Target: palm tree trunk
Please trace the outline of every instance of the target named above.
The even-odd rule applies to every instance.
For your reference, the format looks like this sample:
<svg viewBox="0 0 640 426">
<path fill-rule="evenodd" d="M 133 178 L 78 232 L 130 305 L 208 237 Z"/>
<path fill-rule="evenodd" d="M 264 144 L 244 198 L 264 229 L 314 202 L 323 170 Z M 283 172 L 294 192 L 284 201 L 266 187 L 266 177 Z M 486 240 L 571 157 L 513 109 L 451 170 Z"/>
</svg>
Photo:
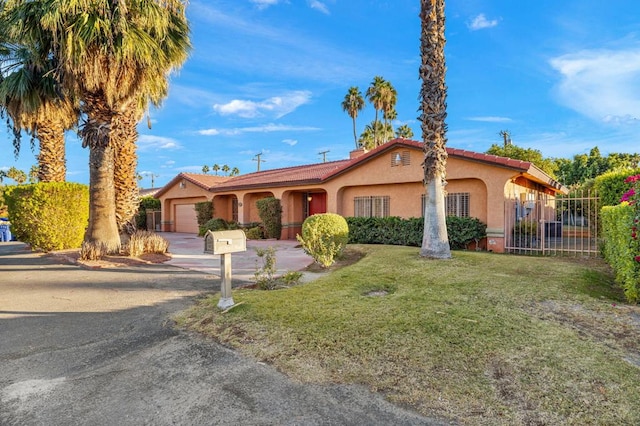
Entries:
<svg viewBox="0 0 640 426">
<path fill-rule="evenodd" d="M 64 182 L 66 179 L 66 167 L 65 146 L 64 127 L 61 123 L 53 121 L 37 122 L 37 137 L 39 141 L 40 151 L 37 157 L 38 161 L 38 179 L 42 182 Z"/>
<path fill-rule="evenodd" d="M 426 184 L 426 196 L 423 239 L 420 254 L 421 256 L 430 258 L 445 259 L 451 258 L 450 249 L 446 226 L 446 214 L 444 202 L 443 176 L 437 175 Z"/>
<path fill-rule="evenodd" d="M 421 0 L 421 57 L 420 76 L 422 81 L 421 94 L 421 113 L 420 117 L 425 155 L 423 166 L 426 197 L 423 240 L 420 254 L 425 257 L 445 259 L 451 257 L 450 248 L 448 241 L 444 203 L 444 181 L 446 174 L 446 163 L 447 157 L 446 146 L 446 98 L 447 90 L 445 79 L 446 70 L 444 52 L 445 39 L 444 34 L 444 0 Z"/>
<path fill-rule="evenodd" d="M 113 116 L 110 137 L 111 142 L 115 150 L 114 157 L 114 176 L 116 220 L 120 233 L 131 235 L 136 229 L 135 216 L 138 212 L 139 202 L 139 193 L 136 175 L 137 162 L 136 145 L 138 135 L 137 124 L 139 116 L 134 107 L 123 108 L 121 112 Z"/>
<path fill-rule="evenodd" d="M 357 139 L 356 128 L 356 121 L 355 117 L 352 118 L 353 126 L 353 132 L 355 147 L 357 149 L 359 148 Z"/>
<path fill-rule="evenodd" d="M 114 150 L 109 137 L 111 120 L 113 114 L 107 106 L 107 102 L 101 94 L 90 93 L 84 96 L 85 103 L 84 111 L 87 115 L 87 120 L 80 131 L 84 147 L 88 146 L 90 151 L 89 158 L 90 186 L 90 204 L 89 221 L 85 236 L 85 243 L 96 248 L 97 252 L 115 253 L 119 251 L 121 243 L 116 222 L 115 205 L 114 174 Z"/>
</svg>

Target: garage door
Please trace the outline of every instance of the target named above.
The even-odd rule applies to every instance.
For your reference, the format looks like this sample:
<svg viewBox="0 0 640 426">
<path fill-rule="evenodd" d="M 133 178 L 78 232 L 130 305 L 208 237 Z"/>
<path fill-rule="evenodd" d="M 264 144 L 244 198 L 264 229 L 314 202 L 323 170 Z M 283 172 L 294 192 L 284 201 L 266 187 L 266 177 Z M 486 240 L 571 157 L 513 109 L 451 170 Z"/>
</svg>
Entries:
<svg viewBox="0 0 640 426">
<path fill-rule="evenodd" d="M 198 230 L 197 218 L 194 204 L 188 204 L 184 205 L 175 205 L 175 228 L 176 232 L 191 233 L 198 233 L 199 229 Z"/>
</svg>

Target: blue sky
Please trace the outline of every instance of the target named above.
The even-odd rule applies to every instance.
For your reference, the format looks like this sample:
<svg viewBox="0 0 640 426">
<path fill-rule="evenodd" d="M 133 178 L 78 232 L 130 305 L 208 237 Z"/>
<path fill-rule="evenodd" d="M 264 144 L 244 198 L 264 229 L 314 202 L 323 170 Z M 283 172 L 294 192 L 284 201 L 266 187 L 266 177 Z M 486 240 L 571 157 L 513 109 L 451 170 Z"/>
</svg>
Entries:
<svg viewBox="0 0 640 426">
<path fill-rule="evenodd" d="M 391 82 L 397 90 L 397 125 L 407 124 L 414 130 L 414 139 L 421 140 L 420 124 L 417 120 L 419 103 L 419 1 L 305 0 L 190 0 L 188 10 L 194 48 L 188 61 L 171 79 L 170 93 L 160 109 L 151 111 L 152 129 L 139 125 L 139 171 L 144 176 L 141 186 L 161 186 L 180 172 L 200 172 L 203 165 L 225 164 L 244 173 L 256 171 L 255 155 L 263 152 L 261 170 L 323 161 L 321 152 L 326 150 L 326 161 L 345 159 L 354 147 L 351 120 L 340 105 L 350 85 L 365 91 L 376 74 Z M 448 110 L 448 146 L 482 152 L 495 143 L 501 143 L 500 130 L 510 130 L 514 144 L 539 149 L 546 157 L 572 157 L 597 145 L 603 153 L 640 151 L 640 5 L 637 0 L 522 0 L 447 0 L 446 7 Z M 68 180 L 88 183 L 88 153 L 73 134 L 67 135 Z M 0 137 L 0 169 L 15 166 L 27 171 L 36 161 L 26 142 L 17 161 L 13 158 L 10 137 Z M 357 119 L 358 133 L 374 118 L 373 108 L 369 104 Z"/>
</svg>

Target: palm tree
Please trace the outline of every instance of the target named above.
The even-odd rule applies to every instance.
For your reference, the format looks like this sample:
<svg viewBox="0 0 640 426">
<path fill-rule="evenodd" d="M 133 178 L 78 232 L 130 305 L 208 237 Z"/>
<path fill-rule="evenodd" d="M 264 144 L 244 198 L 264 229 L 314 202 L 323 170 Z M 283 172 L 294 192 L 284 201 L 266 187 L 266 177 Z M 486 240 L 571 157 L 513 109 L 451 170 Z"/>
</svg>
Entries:
<svg viewBox="0 0 640 426">
<path fill-rule="evenodd" d="M 381 109 L 383 113 L 383 118 L 387 125 L 391 121 L 397 118 L 397 113 L 395 110 L 395 106 L 397 102 L 397 92 L 390 82 L 385 81 L 380 89 Z"/>
<path fill-rule="evenodd" d="M 220 167 L 217 163 L 212 166 L 212 169 L 217 177 L 218 174 L 219 169 L 220 171 Z"/>
<path fill-rule="evenodd" d="M 207 173 L 211 170 L 210 169 L 208 165 L 204 165 L 202 168 L 202 172 L 205 174 L 209 174 Z"/>
<path fill-rule="evenodd" d="M 342 103 L 342 109 L 352 118 L 354 142 L 357 150 L 359 146 L 356 134 L 356 119 L 359 112 L 365 107 L 365 102 L 361 92 L 358 87 L 352 85 L 349 89 Z"/>
<path fill-rule="evenodd" d="M 230 172 L 229 176 L 237 176 L 241 173 L 240 172 L 239 168 L 235 167 L 233 167 Z"/>
<path fill-rule="evenodd" d="M 393 136 L 393 130 L 391 125 L 374 121 L 367 125 L 366 125 L 364 130 L 359 139 L 359 145 L 368 150 L 373 149 L 381 145 L 386 141 L 390 140 Z"/>
<path fill-rule="evenodd" d="M 28 1 L 12 0 L 6 2 L 5 8 L 10 11 L 13 23 L 22 25 L 23 32 L 31 39 L 38 39 L 43 33 L 56 42 L 53 48 L 53 56 L 58 60 L 58 72 L 65 76 L 63 83 L 68 90 L 80 97 L 85 118 L 80 129 L 84 147 L 89 147 L 90 180 L 90 216 L 85 238 L 88 247 L 98 247 L 107 253 L 118 252 L 121 243 L 116 220 L 114 177 L 116 151 L 125 147 L 124 155 L 118 154 L 119 161 L 130 155 L 130 131 L 123 131 L 121 135 L 114 133 L 114 126 L 128 125 L 138 117 L 141 101 L 158 103 L 167 93 L 167 74 L 185 60 L 190 49 L 188 25 L 183 2 L 179 0 L 151 0 L 143 2 L 68 0 L 62 2 L 55 0 Z"/>
<path fill-rule="evenodd" d="M 374 108 L 375 112 L 374 127 L 373 125 L 374 133 L 374 139 L 376 139 L 375 130 L 377 128 L 378 118 L 378 112 L 382 110 L 384 105 L 383 93 L 385 86 L 387 83 L 382 76 L 375 76 L 373 80 L 368 88 L 366 92 L 367 99 L 371 102 Z"/>
<path fill-rule="evenodd" d="M 224 164 L 221 169 L 223 173 L 228 174 L 229 170 L 230 172 L 230 167 L 228 165 Z"/>
<path fill-rule="evenodd" d="M 395 134 L 396 138 L 410 139 L 414 137 L 413 131 L 407 124 L 403 124 L 396 129 Z"/>
<path fill-rule="evenodd" d="M 426 200 L 423 238 L 420 255 L 424 257 L 445 259 L 451 257 L 447 233 L 444 199 L 445 170 L 447 158 L 446 145 L 446 102 L 447 88 L 445 82 L 445 63 L 444 48 L 446 40 L 444 33 L 445 27 L 444 0 L 421 0 L 421 64 L 419 72 L 422 83 L 420 95 L 421 103 L 421 113 L 420 117 L 425 156 L 423 165 Z"/>
<path fill-rule="evenodd" d="M 63 182 L 66 178 L 65 138 L 63 133 L 77 123 L 79 112 L 77 104 L 67 95 L 62 94 L 60 83 L 56 80 L 54 72 L 56 61 L 51 55 L 50 44 L 45 40 L 36 43 L 24 44 L 25 40 L 16 40 L 16 42 L 6 43 L 2 53 L 2 73 L 5 77 L 0 82 L 0 102 L 13 122 L 14 145 L 16 156 L 20 152 L 21 130 L 25 130 L 31 137 L 39 140 L 38 169 L 38 179 L 43 182 Z M 4 39 L 8 38 L 11 31 L 16 29 L 4 27 Z"/>
</svg>

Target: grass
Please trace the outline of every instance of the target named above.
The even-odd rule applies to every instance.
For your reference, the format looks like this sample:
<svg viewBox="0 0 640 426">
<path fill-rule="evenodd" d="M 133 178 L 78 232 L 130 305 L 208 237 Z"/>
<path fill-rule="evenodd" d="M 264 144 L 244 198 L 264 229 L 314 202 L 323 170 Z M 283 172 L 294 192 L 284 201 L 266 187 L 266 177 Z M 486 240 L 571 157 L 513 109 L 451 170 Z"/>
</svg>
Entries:
<svg viewBox="0 0 640 426">
<path fill-rule="evenodd" d="M 177 318 L 178 324 L 211 336 L 259 360 L 269 362 L 298 381 L 320 383 L 358 383 L 385 394 L 391 401 L 410 406 L 425 415 L 446 418 L 470 425 L 554 424 L 561 425 L 640 424 L 640 309 L 622 304 L 622 294 L 614 285 L 608 268 L 599 262 L 560 258 L 521 257 L 475 252 L 454 252 L 452 260 L 427 260 L 419 257 L 417 248 L 390 246 L 349 246 L 366 255 L 356 263 L 333 271 L 311 283 L 278 291 L 234 290 L 234 300 L 243 304 L 223 314 L 216 309 L 218 294 L 205 299 Z"/>
</svg>

